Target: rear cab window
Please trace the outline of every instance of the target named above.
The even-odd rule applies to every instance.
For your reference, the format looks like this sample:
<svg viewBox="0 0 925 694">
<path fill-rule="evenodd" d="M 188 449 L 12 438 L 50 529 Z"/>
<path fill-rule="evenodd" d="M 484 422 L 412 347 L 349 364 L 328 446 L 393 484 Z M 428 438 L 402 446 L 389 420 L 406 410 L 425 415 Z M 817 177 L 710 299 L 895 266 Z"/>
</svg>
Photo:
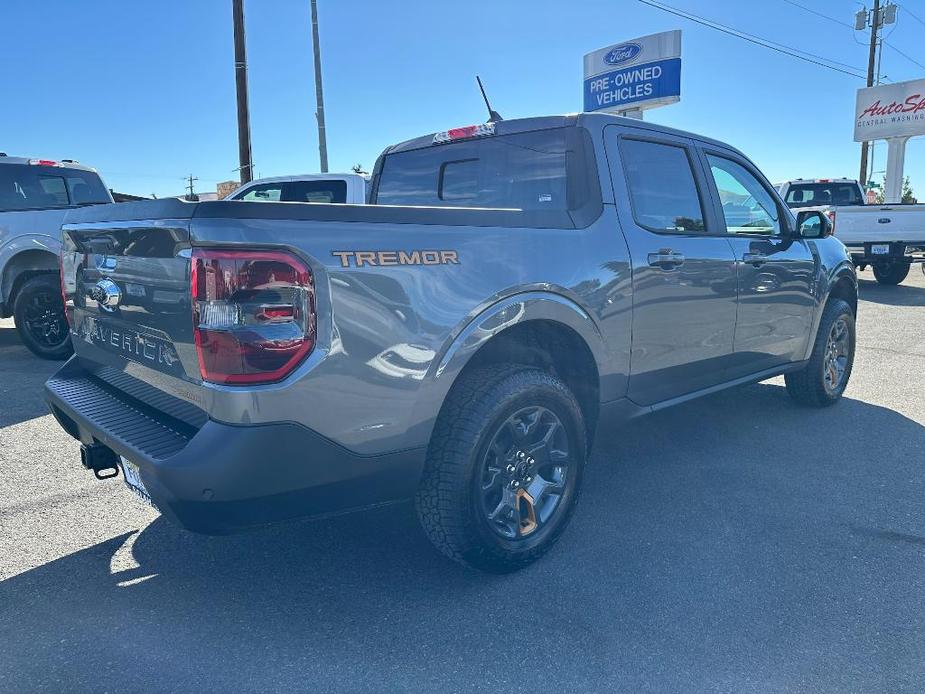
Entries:
<svg viewBox="0 0 925 694">
<path fill-rule="evenodd" d="M 865 202 L 857 185 L 849 182 L 817 182 L 813 183 L 799 183 L 791 184 L 787 191 L 785 202 L 791 207 L 832 205 L 843 206 L 863 205 Z"/>
<path fill-rule="evenodd" d="M 593 162 L 593 147 L 585 129 L 577 127 L 559 127 L 540 130 L 480 137 L 389 153 L 384 156 L 375 179 L 372 201 L 380 205 L 486 208 L 524 211 L 539 220 L 538 226 L 571 227 L 589 223 L 600 214 L 600 188 Z"/>
<path fill-rule="evenodd" d="M 94 172 L 64 167 L 42 166 L 23 164 L 0 164 L 0 211 L 9 211 L 63 207 L 86 204 L 108 203 L 112 201 L 99 176 Z"/>
</svg>

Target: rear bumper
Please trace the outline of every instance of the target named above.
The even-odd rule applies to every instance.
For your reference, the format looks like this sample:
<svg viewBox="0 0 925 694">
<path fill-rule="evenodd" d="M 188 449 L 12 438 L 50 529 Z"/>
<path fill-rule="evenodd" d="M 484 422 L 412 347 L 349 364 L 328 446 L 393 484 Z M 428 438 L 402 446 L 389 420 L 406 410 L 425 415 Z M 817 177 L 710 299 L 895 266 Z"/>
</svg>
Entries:
<svg viewBox="0 0 925 694">
<path fill-rule="evenodd" d="M 886 262 L 905 262 L 916 263 L 925 261 L 925 241 L 917 242 L 885 242 L 868 242 L 858 246 L 849 246 L 848 249 L 853 261 L 857 265 L 865 265 Z"/>
<path fill-rule="evenodd" d="M 100 442 L 139 466 L 142 480 L 157 508 L 185 527 L 198 532 L 221 533 L 290 518 L 335 513 L 408 498 L 414 494 L 424 464 L 424 448 L 373 456 L 358 456 L 313 431 L 292 422 L 246 426 L 236 426 L 209 420 L 197 429 L 157 411 L 87 374 L 73 358 L 45 384 L 45 397 L 55 417 L 67 432 L 85 444 Z"/>
</svg>

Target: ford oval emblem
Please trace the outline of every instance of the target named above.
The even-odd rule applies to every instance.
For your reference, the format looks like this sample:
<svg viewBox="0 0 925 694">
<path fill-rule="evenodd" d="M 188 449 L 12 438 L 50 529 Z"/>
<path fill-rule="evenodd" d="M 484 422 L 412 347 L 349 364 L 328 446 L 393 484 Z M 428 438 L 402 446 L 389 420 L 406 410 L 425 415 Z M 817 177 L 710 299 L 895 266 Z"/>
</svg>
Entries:
<svg viewBox="0 0 925 694">
<path fill-rule="evenodd" d="M 121 292 L 117 284 L 107 278 L 100 280 L 87 291 L 87 297 L 97 302 L 101 309 L 111 312 L 121 303 Z"/>
<path fill-rule="evenodd" d="M 627 43 L 615 47 L 606 54 L 604 59 L 606 63 L 614 65 L 625 63 L 635 59 L 642 51 L 642 47 L 636 43 Z"/>
</svg>

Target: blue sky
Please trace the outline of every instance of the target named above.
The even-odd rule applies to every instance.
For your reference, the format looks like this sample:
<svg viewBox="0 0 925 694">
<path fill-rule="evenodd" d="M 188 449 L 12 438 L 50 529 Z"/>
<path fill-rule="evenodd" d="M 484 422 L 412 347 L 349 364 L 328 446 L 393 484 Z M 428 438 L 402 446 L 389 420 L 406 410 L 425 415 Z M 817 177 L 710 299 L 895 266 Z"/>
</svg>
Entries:
<svg viewBox="0 0 925 694">
<path fill-rule="evenodd" d="M 383 146 L 420 134 L 486 119 L 473 76 L 481 74 L 497 111 L 507 118 L 580 111 L 582 54 L 602 46 L 654 32 L 679 28 L 683 30 L 682 102 L 647 113 L 646 119 L 726 140 L 749 154 L 773 181 L 794 177 L 857 176 L 859 148 L 852 140 L 853 104 L 860 80 L 772 52 L 630 0 L 498 0 L 468 3 L 418 0 L 319 0 L 330 169 L 342 171 L 359 162 L 370 168 Z M 98 168 L 111 188 L 137 194 L 180 194 L 187 174 L 199 176 L 198 190 L 213 190 L 217 181 L 236 178 L 237 152 L 230 0 L 159 0 L 153 3 L 118 0 L 4 0 L 0 69 L 0 150 L 13 154 L 76 159 Z M 255 172 L 264 177 L 319 170 L 314 107 L 309 0 L 245 0 Z M 770 39 L 864 69 L 867 50 L 851 30 L 808 13 L 783 0 L 708 3 L 672 0 L 668 4 Z M 888 41 L 925 64 L 924 26 L 902 11 Z M 925 197 L 925 136 L 908 144 L 906 170 L 921 199 Z M 895 81 L 925 76 L 925 71 L 887 47 L 881 71 Z M 851 24 L 860 3 L 849 0 L 799 0 L 801 4 Z M 925 2 L 905 0 L 916 15 L 925 18 Z M 884 169 L 885 146 L 880 145 L 876 169 Z"/>
</svg>

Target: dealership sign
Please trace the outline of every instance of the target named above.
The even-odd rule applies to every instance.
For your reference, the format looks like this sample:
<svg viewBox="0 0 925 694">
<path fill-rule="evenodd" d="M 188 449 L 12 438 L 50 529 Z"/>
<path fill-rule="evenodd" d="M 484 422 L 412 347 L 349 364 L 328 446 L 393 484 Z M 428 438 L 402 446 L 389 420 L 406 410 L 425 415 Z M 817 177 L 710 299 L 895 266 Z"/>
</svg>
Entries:
<svg viewBox="0 0 925 694">
<path fill-rule="evenodd" d="M 618 113 L 634 110 L 642 110 L 677 102 L 680 98 L 681 50 L 681 30 L 677 30 L 652 35 L 612 45 L 584 55 L 584 111 L 600 111 Z"/>
<path fill-rule="evenodd" d="M 907 137 L 925 134 L 925 78 L 911 81 L 890 84 L 857 90 L 854 140 L 859 142 L 898 137 Z"/>
</svg>

